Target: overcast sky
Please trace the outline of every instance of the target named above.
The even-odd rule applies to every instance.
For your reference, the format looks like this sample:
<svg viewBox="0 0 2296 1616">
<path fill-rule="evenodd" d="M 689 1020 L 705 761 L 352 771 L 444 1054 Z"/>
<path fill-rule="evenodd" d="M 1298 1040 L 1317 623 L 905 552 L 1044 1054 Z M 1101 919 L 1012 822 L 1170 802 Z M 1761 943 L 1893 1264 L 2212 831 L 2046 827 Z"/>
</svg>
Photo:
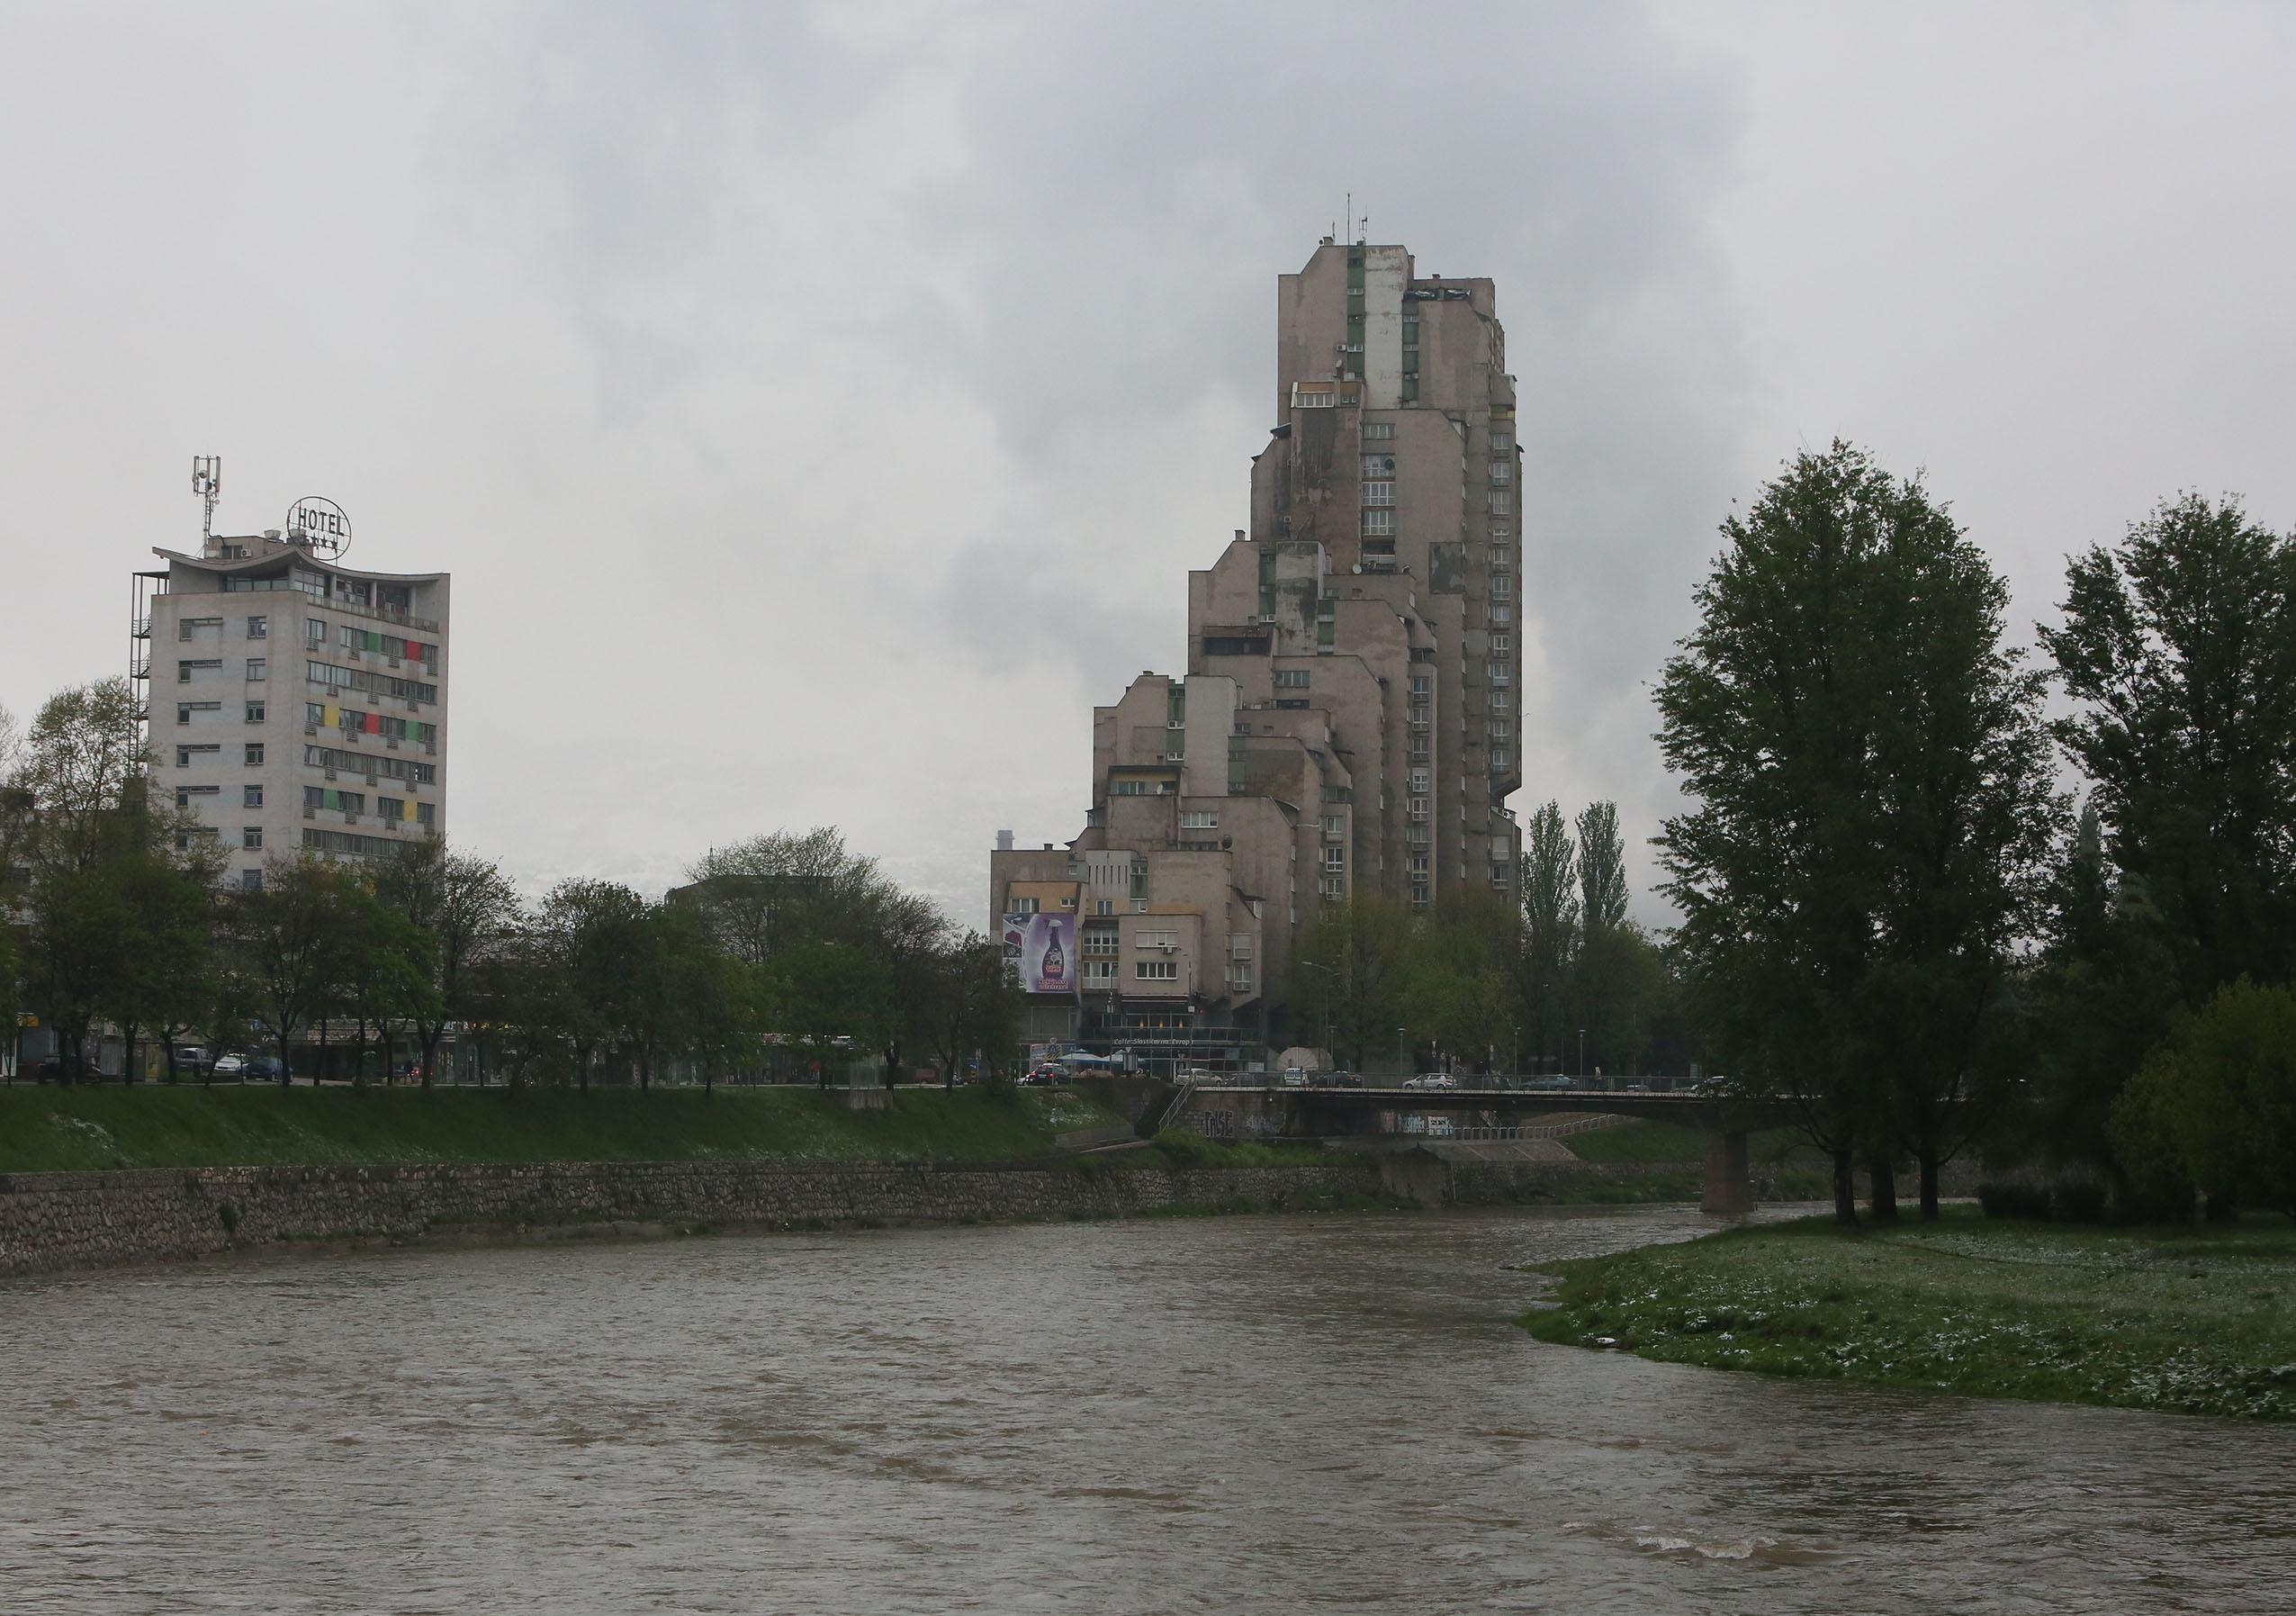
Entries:
<svg viewBox="0 0 2296 1616">
<path fill-rule="evenodd" d="M 1798 447 L 1847 436 L 1930 479 L 2012 578 L 2021 629 L 2053 611 L 2063 560 L 2180 488 L 2237 492 L 2274 529 L 2295 527 L 2296 6 L 875 5 L 14 4 L 0 8 L 0 488 L 6 548 L 0 702 L 25 718 L 50 691 L 124 668 L 130 575 L 155 546 L 196 546 L 191 456 L 223 456 L 222 530 L 275 528 L 297 495 L 331 495 L 356 523 L 352 565 L 454 573 L 451 828 L 531 885 L 595 872 L 657 891 L 712 844 L 824 822 L 978 924 L 994 831 L 1066 840 L 1088 803 L 1089 712 L 1141 669 L 1182 670 L 1185 577 L 1247 520 L 1247 465 L 1272 425 L 1274 277 L 1301 265 L 1353 194 L 1373 240 L 1408 243 L 1424 272 L 1494 276 L 1524 404 L 1528 785 L 1513 806 L 1616 798 L 1636 844 L 1670 803 L 1647 691 L 1728 510 Z"/>
</svg>

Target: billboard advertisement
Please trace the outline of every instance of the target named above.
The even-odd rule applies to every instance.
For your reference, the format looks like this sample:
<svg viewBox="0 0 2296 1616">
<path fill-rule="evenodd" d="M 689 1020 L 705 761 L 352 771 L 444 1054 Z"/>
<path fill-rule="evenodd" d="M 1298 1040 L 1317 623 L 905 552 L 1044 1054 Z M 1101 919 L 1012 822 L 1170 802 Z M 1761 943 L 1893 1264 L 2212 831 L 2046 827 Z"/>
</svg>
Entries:
<svg viewBox="0 0 2296 1616">
<path fill-rule="evenodd" d="M 1077 916 L 1071 912 L 1007 915 L 1002 926 L 1004 957 L 1025 992 L 1075 994 L 1079 980 Z"/>
</svg>

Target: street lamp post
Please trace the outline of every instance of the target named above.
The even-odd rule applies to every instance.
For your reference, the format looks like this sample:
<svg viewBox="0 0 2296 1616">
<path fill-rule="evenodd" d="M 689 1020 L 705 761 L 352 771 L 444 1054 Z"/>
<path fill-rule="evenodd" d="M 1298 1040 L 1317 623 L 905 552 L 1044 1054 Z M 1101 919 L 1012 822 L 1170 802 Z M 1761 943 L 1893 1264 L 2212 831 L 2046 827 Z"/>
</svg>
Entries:
<svg viewBox="0 0 2296 1616">
<path fill-rule="evenodd" d="M 1579 1030 L 1579 1077 L 1582 1082 L 1586 1075 L 1586 1066 L 1584 1050 L 1585 1029 L 1581 1026 Z"/>
<path fill-rule="evenodd" d="M 1509 1077 L 1519 1076 L 1519 1025 L 1510 1025 L 1510 1051 Z"/>
</svg>

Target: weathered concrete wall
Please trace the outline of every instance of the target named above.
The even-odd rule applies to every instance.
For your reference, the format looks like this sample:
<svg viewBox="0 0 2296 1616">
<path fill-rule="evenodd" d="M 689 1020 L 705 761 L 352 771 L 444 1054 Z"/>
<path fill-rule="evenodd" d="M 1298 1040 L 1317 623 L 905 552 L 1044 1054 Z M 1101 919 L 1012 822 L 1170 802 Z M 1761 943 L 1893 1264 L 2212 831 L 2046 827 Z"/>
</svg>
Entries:
<svg viewBox="0 0 2296 1616">
<path fill-rule="evenodd" d="M 267 1168 L 0 1175 L 0 1276 L 197 1256 L 285 1240 L 360 1237 L 413 1238 L 435 1223 L 548 1224 L 599 1220 L 666 1221 L 775 1227 L 811 1223 L 990 1220 L 1130 1214 L 1174 1207 L 1296 1205 L 1311 1196 L 1380 1194 L 1380 1169 L 1369 1160 L 1335 1157 L 1331 1161 L 1279 1168 L 1183 1169 L 750 1162 L 579 1163 Z"/>
</svg>

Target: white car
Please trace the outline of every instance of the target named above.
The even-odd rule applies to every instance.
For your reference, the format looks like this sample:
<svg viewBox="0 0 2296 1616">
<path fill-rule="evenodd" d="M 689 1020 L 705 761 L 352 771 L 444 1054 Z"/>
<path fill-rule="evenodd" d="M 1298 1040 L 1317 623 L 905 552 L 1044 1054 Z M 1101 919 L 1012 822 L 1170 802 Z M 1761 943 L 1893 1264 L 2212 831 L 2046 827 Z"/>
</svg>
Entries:
<svg viewBox="0 0 2296 1616">
<path fill-rule="evenodd" d="M 219 1057 L 213 1064 L 212 1070 L 214 1076 L 235 1076 L 244 1073 L 247 1068 L 247 1056 L 238 1052 L 229 1052 Z"/>
<path fill-rule="evenodd" d="M 1308 1084 L 1307 1073 L 1304 1069 L 1297 1066 L 1286 1068 L 1283 1072 L 1281 1081 L 1283 1087 L 1289 1088 L 1300 1087 L 1304 1088 Z"/>
</svg>

